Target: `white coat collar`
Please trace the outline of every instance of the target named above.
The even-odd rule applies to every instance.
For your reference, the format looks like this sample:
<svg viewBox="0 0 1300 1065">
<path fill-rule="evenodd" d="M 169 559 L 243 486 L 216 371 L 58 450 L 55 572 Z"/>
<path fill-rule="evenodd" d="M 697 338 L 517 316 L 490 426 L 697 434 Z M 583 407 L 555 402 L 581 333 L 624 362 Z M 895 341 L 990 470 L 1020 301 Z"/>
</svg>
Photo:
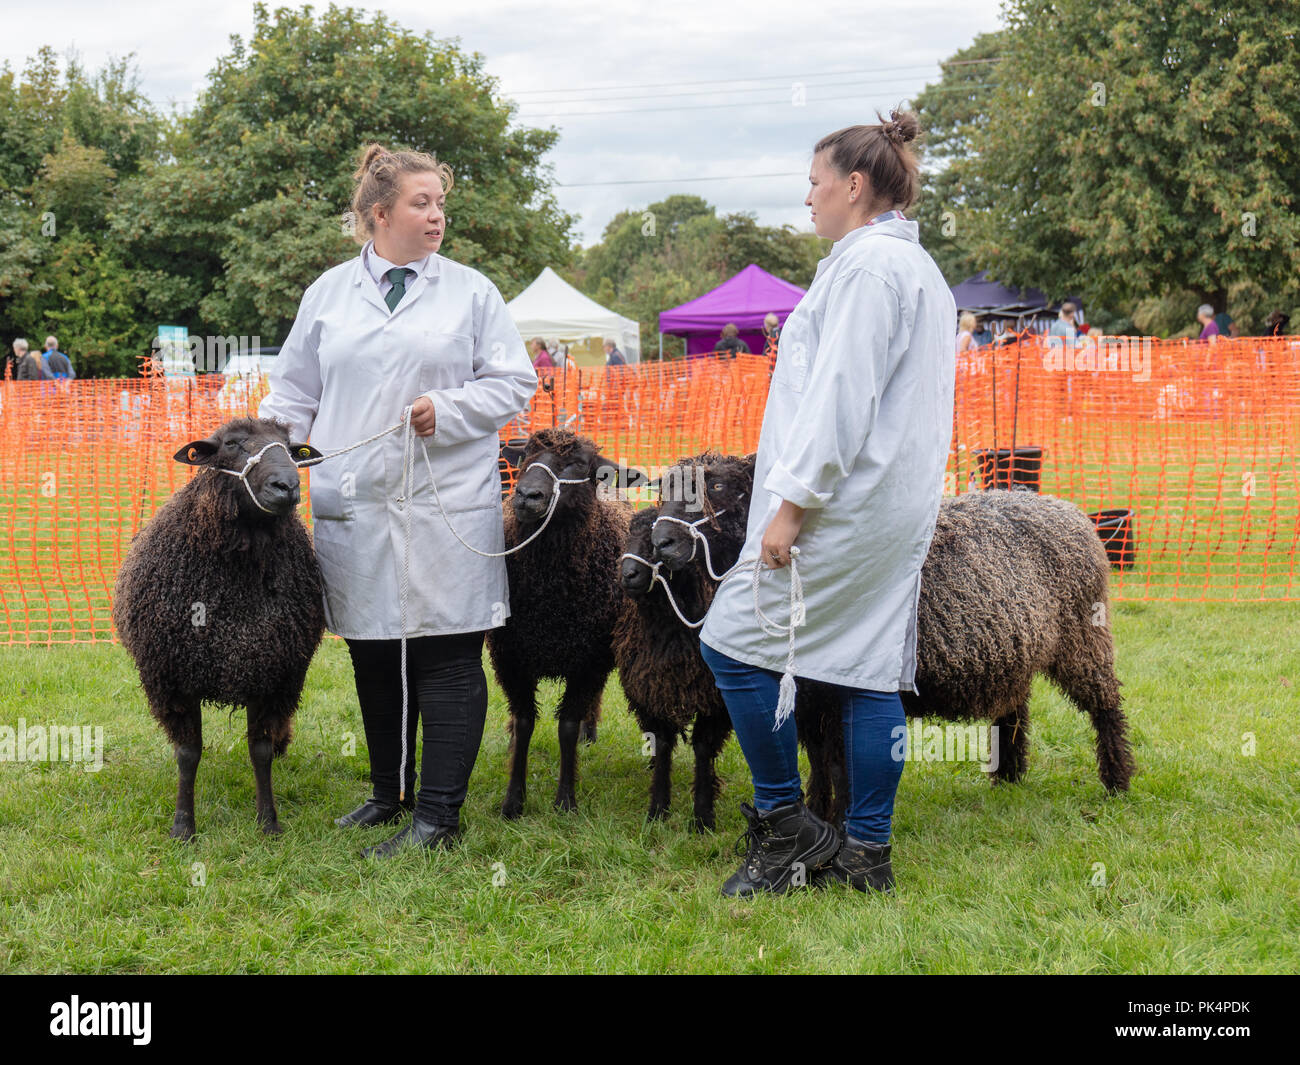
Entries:
<svg viewBox="0 0 1300 1065">
<path fill-rule="evenodd" d="M 368 273 L 377 286 L 385 272 L 398 264 L 390 263 L 375 252 L 373 238 L 364 244 L 360 254 L 361 268 L 353 283 L 359 283 Z M 437 276 L 439 269 L 440 254 L 430 253 L 422 259 L 406 264 L 410 268 L 415 270 L 418 275 L 427 279 Z"/>
<path fill-rule="evenodd" d="M 824 270 L 848 249 L 856 246 L 869 237 L 874 236 L 890 236 L 919 243 L 919 226 L 917 222 L 905 219 L 890 219 L 870 225 L 865 225 L 854 228 L 833 244 L 829 254 L 819 262 L 815 276 L 820 276 Z"/>
<path fill-rule="evenodd" d="M 373 240 L 366 242 L 356 260 L 353 275 L 353 288 L 360 288 L 361 297 L 381 310 L 388 317 L 399 314 L 414 302 L 424 282 L 431 282 L 439 276 L 441 256 L 431 252 L 425 259 L 410 265 L 417 270 L 417 278 L 412 282 L 408 291 L 410 298 L 402 301 L 394 311 L 390 312 L 386 304 L 379 294 L 378 279 L 371 273 L 371 263 L 375 260 L 383 261 L 376 255 L 371 259 Z"/>
</svg>

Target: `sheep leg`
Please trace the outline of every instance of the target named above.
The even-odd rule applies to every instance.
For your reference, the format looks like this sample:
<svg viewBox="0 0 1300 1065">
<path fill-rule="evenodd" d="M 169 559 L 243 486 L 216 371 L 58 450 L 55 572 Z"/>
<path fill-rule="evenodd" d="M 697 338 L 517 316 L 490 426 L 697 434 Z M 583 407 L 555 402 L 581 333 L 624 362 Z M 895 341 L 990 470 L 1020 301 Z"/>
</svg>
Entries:
<svg viewBox="0 0 1300 1065">
<path fill-rule="evenodd" d="M 251 729 L 248 736 L 248 747 L 254 773 L 256 812 L 257 820 L 265 834 L 274 835 L 283 832 L 279 823 L 272 789 L 271 768 L 275 741 L 266 733 L 255 735 Z"/>
<path fill-rule="evenodd" d="M 827 697 L 820 690 L 814 689 L 796 699 L 796 724 L 800 738 L 807 751 L 810 768 L 805 805 L 817 816 L 828 820 L 831 816 L 836 792 L 840 790 L 839 781 L 845 774 L 836 772 L 835 755 L 838 749 L 841 771 L 843 760 L 842 745 L 836 747 L 832 742 L 832 737 L 841 727 L 841 711 L 838 701 Z"/>
<path fill-rule="evenodd" d="M 716 771 L 716 760 L 731 730 L 730 720 L 724 707 L 718 707 L 714 712 L 697 715 L 692 732 L 692 743 L 695 759 L 692 830 L 699 832 L 712 831 L 716 828 L 715 804 L 722 787 Z"/>
<path fill-rule="evenodd" d="M 1022 778 L 1027 769 L 1029 742 L 1028 730 L 1029 724 L 1028 697 L 1017 703 L 1013 710 L 994 719 L 990 728 L 997 729 L 997 764 L 992 771 L 991 779 L 993 783 L 1015 783 Z"/>
<path fill-rule="evenodd" d="M 580 729 L 579 740 L 589 745 L 595 744 L 597 736 L 597 728 L 602 712 L 601 703 L 598 699 L 594 710 L 584 718 Z"/>
<path fill-rule="evenodd" d="M 668 815 L 671 799 L 671 768 L 677 737 L 677 729 L 661 721 L 652 721 L 649 730 L 654 736 L 654 751 L 651 761 L 652 772 L 647 820 L 665 820 Z"/>
<path fill-rule="evenodd" d="M 1079 668 L 1053 677 L 1078 708 L 1088 714 L 1096 734 L 1096 756 L 1100 779 L 1109 792 L 1127 791 L 1135 765 L 1127 730 L 1127 721 L 1121 706 L 1119 683 L 1114 674 L 1111 658 L 1108 654 L 1102 664 L 1091 669 Z"/>
<path fill-rule="evenodd" d="M 510 710 L 509 727 L 512 736 L 510 748 L 510 778 L 500 815 L 507 820 L 515 820 L 522 816 L 526 793 L 527 764 L 529 748 L 536 721 L 536 679 L 501 678 Z"/>
<path fill-rule="evenodd" d="M 560 774 L 553 805 L 557 810 L 572 811 L 577 809 L 576 785 L 577 742 L 583 720 L 594 712 L 599 703 L 608 675 L 607 670 L 594 676 L 586 673 L 565 677 L 565 691 L 559 707 L 558 736 L 560 752 Z"/>
<path fill-rule="evenodd" d="M 172 739 L 178 767 L 178 785 L 173 824 L 170 833 L 171 838 L 189 841 L 194 838 L 196 829 L 194 806 L 195 778 L 202 753 L 202 722 L 201 713 L 197 704 L 186 712 L 169 716 L 166 722 L 167 730 Z"/>
</svg>

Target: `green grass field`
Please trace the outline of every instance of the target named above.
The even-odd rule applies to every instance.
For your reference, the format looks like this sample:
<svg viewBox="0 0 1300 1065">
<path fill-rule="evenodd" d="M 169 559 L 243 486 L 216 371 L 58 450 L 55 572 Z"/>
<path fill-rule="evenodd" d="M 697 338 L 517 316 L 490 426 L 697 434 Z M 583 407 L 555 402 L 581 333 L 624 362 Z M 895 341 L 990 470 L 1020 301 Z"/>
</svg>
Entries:
<svg viewBox="0 0 1300 1065">
<path fill-rule="evenodd" d="M 725 784 L 717 835 L 688 833 L 690 757 L 678 748 L 673 814 L 666 824 L 644 825 L 648 777 L 640 737 L 612 678 L 599 742 L 580 753 L 579 813 L 564 816 L 550 810 L 558 759 L 553 725 L 541 725 L 534 739 L 526 817 L 508 825 L 495 813 L 504 791 L 507 742 L 503 699 L 493 681 L 488 726 L 466 809 L 464 846 L 450 853 L 408 853 L 384 863 L 363 862 L 356 851 L 390 830 L 339 831 L 330 820 L 368 794 L 366 758 L 347 654 L 340 640 L 325 641 L 311 670 L 293 744 L 274 772 L 284 836 L 267 839 L 256 830 L 242 714 L 208 711 L 197 801 L 199 840 L 190 846 L 168 840 L 176 773 L 170 750 L 148 715 L 132 664 L 115 644 L 0 650 L 0 724 L 103 725 L 107 752 L 98 774 L 73 764 L 0 763 L 0 970 L 8 972 L 1067 972 L 1122 973 L 1294 972 L 1300 968 L 1300 610 L 1293 604 L 1153 604 L 1117 605 L 1113 624 L 1139 773 L 1126 796 L 1105 797 L 1096 775 L 1089 723 L 1044 683 L 1034 691 L 1030 773 L 1020 785 L 992 788 L 972 763 L 914 763 L 903 774 L 895 820 L 896 897 L 806 891 L 742 904 L 721 899 L 717 886 L 737 865 L 738 803 L 751 797 L 747 774 L 734 739 L 721 760 Z"/>
</svg>

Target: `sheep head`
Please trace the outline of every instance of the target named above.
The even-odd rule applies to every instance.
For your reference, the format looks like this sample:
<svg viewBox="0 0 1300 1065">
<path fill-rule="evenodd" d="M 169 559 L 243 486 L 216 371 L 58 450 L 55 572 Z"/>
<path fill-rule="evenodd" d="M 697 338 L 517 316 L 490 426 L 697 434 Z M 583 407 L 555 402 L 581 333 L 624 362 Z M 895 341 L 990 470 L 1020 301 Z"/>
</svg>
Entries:
<svg viewBox="0 0 1300 1065">
<path fill-rule="evenodd" d="M 281 518 L 292 512 L 301 500 L 297 462 L 321 457 L 321 453 L 308 444 L 291 443 L 287 428 L 269 419 L 237 418 L 224 423 L 209 438 L 192 441 L 179 449 L 173 457 L 178 462 L 215 471 L 229 471 L 217 480 L 228 481 L 242 519 Z M 245 471 L 246 488 L 234 475 Z"/>
<path fill-rule="evenodd" d="M 552 428 L 535 431 L 528 439 L 519 461 L 519 472 L 511 502 L 517 520 L 522 524 L 536 523 L 544 518 L 554 492 L 559 491 L 556 513 L 575 508 L 582 509 L 595 503 L 598 484 L 609 491 L 649 482 L 645 474 L 602 457 L 594 441 L 565 429 Z M 558 484 L 551 474 L 562 480 L 573 480 L 581 483 Z"/>
<path fill-rule="evenodd" d="M 707 451 L 699 455 L 681 459 L 661 476 L 660 520 L 655 523 L 652 535 L 654 559 L 673 572 L 683 569 L 700 553 L 691 531 L 680 522 L 696 523 L 695 528 L 708 542 L 715 573 L 734 564 L 743 545 L 753 486 L 755 456 L 738 457 Z"/>
<path fill-rule="evenodd" d="M 647 507 L 635 513 L 630 523 L 624 553 L 636 555 L 641 559 L 652 560 L 653 545 L 651 537 L 654 524 L 658 517 L 658 507 Z M 648 593 L 653 583 L 653 569 L 651 565 L 633 558 L 622 558 L 620 565 L 620 583 L 625 593 L 631 598 L 639 599 Z"/>
</svg>

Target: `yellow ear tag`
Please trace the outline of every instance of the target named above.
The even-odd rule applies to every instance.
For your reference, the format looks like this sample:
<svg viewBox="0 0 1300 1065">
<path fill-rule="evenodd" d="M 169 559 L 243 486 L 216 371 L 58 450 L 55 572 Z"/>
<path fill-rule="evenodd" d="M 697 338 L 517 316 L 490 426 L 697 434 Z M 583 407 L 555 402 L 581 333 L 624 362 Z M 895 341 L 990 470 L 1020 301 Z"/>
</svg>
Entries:
<svg viewBox="0 0 1300 1065">
<path fill-rule="evenodd" d="M 308 457 L 310 454 L 310 448 L 304 447 L 299 449 L 299 453 L 301 457 Z"/>
</svg>

